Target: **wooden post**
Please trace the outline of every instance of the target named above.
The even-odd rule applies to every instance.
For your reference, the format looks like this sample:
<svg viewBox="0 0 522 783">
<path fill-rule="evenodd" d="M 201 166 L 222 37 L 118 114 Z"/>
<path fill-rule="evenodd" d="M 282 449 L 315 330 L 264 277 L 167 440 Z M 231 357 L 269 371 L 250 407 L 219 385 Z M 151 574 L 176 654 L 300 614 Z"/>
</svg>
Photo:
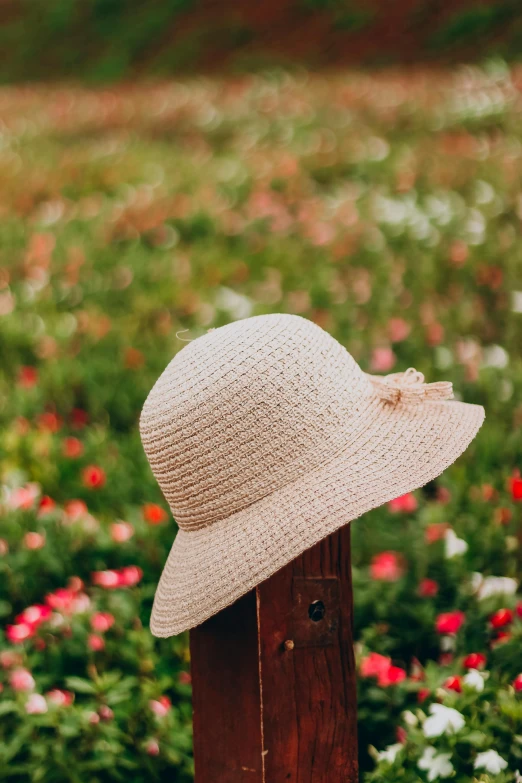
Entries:
<svg viewBox="0 0 522 783">
<path fill-rule="evenodd" d="M 305 553 L 241 599 L 191 632 L 191 649 L 193 692 L 195 774 L 196 783 L 354 783 L 358 780 L 357 743 L 356 681 L 352 634 L 352 594 L 350 548 L 350 527 L 346 526 Z"/>
</svg>

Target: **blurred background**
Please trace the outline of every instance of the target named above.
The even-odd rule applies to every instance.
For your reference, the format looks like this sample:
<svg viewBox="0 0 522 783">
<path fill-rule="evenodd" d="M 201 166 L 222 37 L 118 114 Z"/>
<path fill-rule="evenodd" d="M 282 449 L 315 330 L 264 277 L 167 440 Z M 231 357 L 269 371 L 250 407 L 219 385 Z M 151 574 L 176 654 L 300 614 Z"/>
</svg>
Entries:
<svg viewBox="0 0 522 783">
<path fill-rule="evenodd" d="M 240 2 L 51 0 L 45 3 L 3 1 L 0 6 L 0 548 L 0 777 L 13 783 L 104 783 L 123 780 L 188 782 L 192 779 L 190 677 L 187 637 L 156 641 L 147 629 L 154 590 L 177 528 L 143 454 L 136 423 L 147 392 L 185 339 L 251 314 L 284 311 L 312 319 L 342 342 L 366 371 L 386 374 L 415 366 L 429 381 L 452 380 L 458 398 L 485 405 L 487 421 L 469 450 L 438 481 L 367 515 L 353 524 L 356 655 L 358 663 L 361 779 L 368 783 L 482 782 L 511 783 L 522 780 L 522 600 L 519 586 L 522 555 L 522 79 L 522 10 L 515 2 L 360 2 L 356 0 L 303 0 L 255 5 Z"/>
</svg>

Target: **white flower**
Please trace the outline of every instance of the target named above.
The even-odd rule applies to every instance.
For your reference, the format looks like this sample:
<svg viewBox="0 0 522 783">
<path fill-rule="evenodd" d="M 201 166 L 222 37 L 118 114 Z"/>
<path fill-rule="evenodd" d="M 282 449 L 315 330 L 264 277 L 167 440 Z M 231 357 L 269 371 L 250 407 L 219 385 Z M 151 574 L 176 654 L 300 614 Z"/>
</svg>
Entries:
<svg viewBox="0 0 522 783">
<path fill-rule="evenodd" d="M 453 558 L 453 557 L 464 554 L 468 549 L 468 545 L 466 541 L 457 537 L 455 533 L 452 529 L 448 529 L 445 534 L 445 555 L 447 559 Z"/>
<path fill-rule="evenodd" d="M 500 595 L 505 596 L 510 596 L 515 594 L 519 585 L 516 580 L 508 577 L 502 577 L 492 576 L 484 577 L 479 573 L 474 573 L 472 577 L 472 586 L 477 593 L 478 600 L 482 600 L 494 596 Z"/>
<path fill-rule="evenodd" d="M 493 774 L 498 774 L 507 767 L 507 761 L 500 756 L 495 750 L 492 749 L 478 754 L 474 763 L 474 769 L 483 769 L 487 772 Z"/>
<path fill-rule="evenodd" d="M 430 707 L 430 716 L 425 721 L 423 727 L 423 732 L 425 736 L 429 738 L 457 732 L 465 726 L 465 720 L 461 713 L 454 709 L 440 704 L 432 704 Z"/>
<path fill-rule="evenodd" d="M 463 683 L 467 686 L 473 689 L 478 692 L 483 691 L 484 687 L 484 679 L 482 675 L 478 670 L 474 669 L 470 669 L 463 679 Z"/>
<path fill-rule="evenodd" d="M 452 754 L 448 753 L 438 753 L 434 747 L 428 746 L 425 749 L 423 754 L 418 763 L 420 769 L 428 772 L 428 781 L 434 781 L 439 778 L 447 778 L 453 773 L 454 769 L 450 759 Z"/>
<path fill-rule="evenodd" d="M 42 714 L 48 712 L 48 707 L 47 703 L 45 699 L 42 695 L 38 694 L 31 694 L 28 699 L 25 706 L 26 712 L 29 714 Z"/>
<path fill-rule="evenodd" d="M 247 297 L 238 293 L 227 287 L 220 287 L 216 294 L 215 303 L 218 308 L 224 310 L 236 319 L 244 319 L 251 315 L 253 306 L 252 301 Z"/>
<path fill-rule="evenodd" d="M 404 746 L 400 743 L 396 743 L 385 748 L 385 750 L 378 752 L 377 757 L 378 761 L 385 761 L 393 765 L 397 755 Z"/>
<path fill-rule="evenodd" d="M 407 710 L 403 712 L 401 717 L 408 726 L 413 727 L 418 724 L 418 720 L 416 716 L 413 712 Z"/>
<path fill-rule="evenodd" d="M 488 367 L 493 367 L 499 369 L 505 368 L 509 362 L 509 355 L 502 346 L 496 345 L 487 346 L 483 351 L 483 366 Z"/>
</svg>

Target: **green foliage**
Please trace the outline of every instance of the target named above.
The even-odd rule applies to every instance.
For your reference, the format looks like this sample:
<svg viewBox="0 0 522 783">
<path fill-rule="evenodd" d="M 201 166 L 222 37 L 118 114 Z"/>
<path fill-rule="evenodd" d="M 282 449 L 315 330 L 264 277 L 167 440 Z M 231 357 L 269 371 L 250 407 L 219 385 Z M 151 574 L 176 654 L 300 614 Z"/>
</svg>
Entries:
<svg viewBox="0 0 522 783">
<path fill-rule="evenodd" d="M 469 68 L 449 74 L 341 74 L 314 78 L 281 70 L 230 80 L 199 79 L 97 90 L 47 87 L 3 90 L 0 158 L 0 622 L 0 772 L 12 782 L 189 780 L 192 773 L 187 639 L 154 640 L 147 629 L 154 592 L 176 530 L 145 459 L 138 434 L 139 412 L 150 387 L 184 342 L 239 317 L 274 311 L 294 312 L 318 322 L 344 344 L 366 371 L 384 373 L 416 367 L 431 381 L 452 379 L 457 397 L 486 406 L 487 420 L 473 445 L 444 475 L 398 507 L 380 507 L 352 525 L 362 770 L 370 781 L 427 782 L 431 773 L 422 759 L 449 754 L 456 783 L 487 780 L 478 755 L 495 749 L 509 765 L 493 780 L 512 783 L 521 764 L 522 706 L 518 682 L 522 629 L 519 600 L 521 506 L 517 478 L 522 466 L 522 408 L 520 184 L 522 161 L 516 77 L 502 61 L 490 61 L 485 69 Z M 436 703 L 462 713 L 466 725 L 456 733 L 427 738 L 424 727 Z M 466 682 L 468 653 L 482 653 L 483 690 Z M 440 631 L 442 613 L 458 617 L 460 628 Z"/>
</svg>

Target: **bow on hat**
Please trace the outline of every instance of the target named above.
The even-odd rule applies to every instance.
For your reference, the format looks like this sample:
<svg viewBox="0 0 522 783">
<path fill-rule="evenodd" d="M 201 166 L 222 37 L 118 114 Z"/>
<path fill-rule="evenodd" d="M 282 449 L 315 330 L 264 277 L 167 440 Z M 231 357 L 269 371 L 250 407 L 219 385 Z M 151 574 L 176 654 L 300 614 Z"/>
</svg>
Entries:
<svg viewBox="0 0 522 783">
<path fill-rule="evenodd" d="M 371 381 L 382 399 L 394 404 L 401 402 L 415 404 L 419 404 L 426 400 L 431 401 L 449 400 L 453 398 L 452 383 L 444 381 L 426 384 L 423 373 L 411 367 L 404 372 L 395 373 L 384 376 L 370 376 Z"/>
</svg>

